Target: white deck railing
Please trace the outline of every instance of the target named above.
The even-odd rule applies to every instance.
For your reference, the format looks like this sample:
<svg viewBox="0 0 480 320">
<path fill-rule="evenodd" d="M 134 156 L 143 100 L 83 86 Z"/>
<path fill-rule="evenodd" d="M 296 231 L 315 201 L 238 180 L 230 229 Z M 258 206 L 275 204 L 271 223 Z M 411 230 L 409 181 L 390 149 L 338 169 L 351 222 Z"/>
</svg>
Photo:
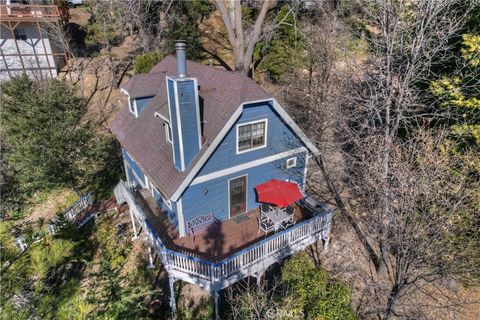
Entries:
<svg viewBox="0 0 480 320">
<path fill-rule="evenodd" d="M 93 204 L 92 192 L 89 192 L 89 193 L 83 196 L 78 200 L 66 211 L 64 215 L 68 220 L 72 221 L 81 213 L 88 207 Z"/>
<path fill-rule="evenodd" d="M 121 181 L 115 189 L 115 195 L 119 203 L 126 202 L 146 232 L 150 241 L 156 248 L 160 259 L 168 272 L 173 274 L 176 278 L 195 284 L 210 290 L 220 290 L 248 276 L 255 276 L 259 273 L 263 272 L 271 265 L 293 254 L 322 239 L 328 241 L 329 234 L 331 229 L 332 211 L 318 214 L 312 218 L 301 222 L 292 227 L 272 235 L 244 249 L 234 253 L 220 262 L 213 262 L 169 249 L 162 242 L 154 229 L 148 221 L 145 214 L 128 187 Z"/>
</svg>

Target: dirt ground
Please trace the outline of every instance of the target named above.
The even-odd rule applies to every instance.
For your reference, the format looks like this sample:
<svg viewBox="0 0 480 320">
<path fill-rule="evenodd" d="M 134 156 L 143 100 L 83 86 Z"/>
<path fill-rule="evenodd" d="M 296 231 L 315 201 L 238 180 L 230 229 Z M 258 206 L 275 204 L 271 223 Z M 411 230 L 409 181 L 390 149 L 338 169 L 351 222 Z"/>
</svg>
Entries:
<svg viewBox="0 0 480 320">
<path fill-rule="evenodd" d="M 337 217 L 334 221 L 334 226 L 328 254 L 321 253 L 319 256 L 325 268 L 351 286 L 352 290 L 353 305 L 356 310 L 371 311 L 377 311 L 373 308 L 374 302 L 371 292 L 367 288 L 376 275 L 374 267 L 370 262 L 365 251 L 359 242 L 353 230 L 347 222 Z M 467 288 L 457 283 L 438 283 L 421 289 L 425 292 L 418 291 L 411 294 L 409 299 L 402 300 L 397 309 L 416 315 L 415 318 L 426 319 L 451 320 L 480 320 L 480 288 Z M 365 314 L 364 319 L 370 319 Z"/>
</svg>

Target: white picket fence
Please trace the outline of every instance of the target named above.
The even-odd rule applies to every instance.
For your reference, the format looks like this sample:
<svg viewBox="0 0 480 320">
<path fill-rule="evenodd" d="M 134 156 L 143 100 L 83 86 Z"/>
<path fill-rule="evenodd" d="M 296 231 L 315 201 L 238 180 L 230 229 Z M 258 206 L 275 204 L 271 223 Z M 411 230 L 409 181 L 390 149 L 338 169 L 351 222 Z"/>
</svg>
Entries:
<svg viewBox="0 0 480 320">
<path fill-rule="evenodd" d="M 322 239 L 327 242 L 332 224 L 332 211 L 321 213 L 310 219 L 301 222 L 292 227 L 277 233 L 242 250 L 219 262 L 213 262 L 167 248 L 162 242 L 156 231 L 149 223 L 142 208 L 137 202 L 135 198 L 122 180 L 116 187 L 114 191 L 119 204 L 126 202 L 147 234 L 150 242 L 156 249 L 160 260 L 166 268 L 167 272 L 173 274 L 174 277 L 213 291 L 220 290 L 246 277 L 264 272 L 268 267 Z"/>
</svg>

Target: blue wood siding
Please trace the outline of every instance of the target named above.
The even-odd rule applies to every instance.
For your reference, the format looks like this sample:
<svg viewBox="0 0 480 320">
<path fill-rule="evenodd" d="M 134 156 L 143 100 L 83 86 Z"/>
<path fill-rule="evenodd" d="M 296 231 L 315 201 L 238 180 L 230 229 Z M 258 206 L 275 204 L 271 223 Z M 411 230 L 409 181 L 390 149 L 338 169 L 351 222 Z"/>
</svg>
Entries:
<svg viewBox="0 0 480 320">
<path fill-rule="evenodd" d="M 177 121 L 176 106 L 175 108 L 176 103 L 176 99 L 174 91 L 174 80 L 168 80 L 167 82 L 168 88 L 167 86 L 169 98 L 169 109 L 171 118 L 172 132 L 173 148 L 174 152 L 173 159 L 175 168 L 179 171 L 181 171 L 180 152 L 179 140 L 179 136 L 177 128 Z"/>
<path fill-rule="evenodd" d="M 134 171 L 138 178 L 139 179 L 134 179 L 139 183 L 143 186 L 145 185 L 145 176 L 143 172 L 133 159 L 130 156 L 127 151 L 123 148 L 122 149 L 123 156 L 126 161 L 132 170 L 133 171 Z M 134 175 L 130 175 L 131 178 L 136 176 Z M 141 184 L 140 181 L 137 180 L 141 180 Z"/>
<path fill-rule="evenodd" d="M 256 197 L 255 186 L 274 178 L 281 180 L 286 180 L 295 181 L 302 186 L 304 177 L 304 171 L 307 152 L 297 153 L 297 164 L 295 168 L 286 169 L 286 160 L 294 156 L 291 156 L 245 170 L 194 185 L 188 187 L 182 196 L 183 213 L 185 222 L 197 215 L 213 212 L 216 218 L 220 220 L 224 220 L 229 218 L 229 191 L 228 180 L 243 175 L 247 175 L 247 211 L 258 207 L 260 203 L 256 202 Z"/>
<path fill-rule="evenodd" d="M 191 162 L 198 152 L 199 150 L 199 128 L 197 108 L 197 98 L 195 94 L 195 81 L 193 80 L 177 81 L 177 91 L 178 95 L 182 140 L 185 169 L 189 167 Z"/>
<path fill-rule="evenodd" d="M 140 115 L 140 114 L 150 101 L 152 97 L 143 97 L 141 98 L 136 98 L 135 101 L 137 109 L 137 114 Z"/>
<path fill-rule="evenodd" d="M 143 187 L 145 186 L 145 176 L 143 172 L 133 159 L 131 158 L 126 149 L 122 148 L 122 151 L 124 158 L 128 164 L 127 171 L 128 169 L 128 175 L 130 178 L 130 180 Z M 171 202 L 171 209 L 167 204 L 160 193 L 156 191 L 159 188 L 155 186 L 156 190 L 154 189 L 152 194 L 157 203 L 173 225 L 178 228 L 177 206 L 175 202 Z M 140 183 L 139 179 L 143 179 Z"/>
<path fill-rule="evenodd" d="M 129 181 L 133 182 L 137 185 L 140 185 L 141 187 L 141 183 L 139 179 L 135 176 L 131 167 L 127 167 L 126 170 L 128 172 L 127 174 L 129 178 Z"/>
<path fill-rule="evenodd" d="M 242 114 L 212 155 L 206 164 L 202 168 L 197 176 L 199 176 L 220 170 L 266 157 L 303 146 L 303 143 L 283 121 L 273 108 L 270 103 L 263 102 L 263 103 L 254 104 L 245 106 Z M 267 119 L 267 143 L 265 148 L 255 150 L 242 153 L 237 155 L 236 153 L 237 143 L 237 125 L 263 119 Z"/>
<path fill-rule="evenodd" d="M 178 229 L 178 225 L 177 208 L 176 203 L 172 202 L 171 205 L 171 210 L 159 192 L 157 192 L 154 188 L 153 192 L 153 196 L 157 203 L 160 207 L 161 208 L 163 213 L 166 214 L 171 223 Z"/>
</svg>

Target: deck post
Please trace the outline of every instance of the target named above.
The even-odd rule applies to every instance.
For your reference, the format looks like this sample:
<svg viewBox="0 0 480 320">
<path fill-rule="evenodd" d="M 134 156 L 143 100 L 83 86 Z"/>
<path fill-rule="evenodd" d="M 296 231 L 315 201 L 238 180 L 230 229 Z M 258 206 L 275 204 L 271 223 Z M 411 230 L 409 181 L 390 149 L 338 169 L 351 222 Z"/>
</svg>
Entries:
<svg viewBox="0 0 480 320">
<path fill-rule="evenodd" d="M 147 269 L 153 269 L 155 267 L 153 263 L 152 250 L 151 246 L 149 245 L 148 244 L 148 249 L 149 263 L 147 267 Z"/>
<path fill-rule="evenodd" d="M 218 304 L 219 296 L 219 291 L 217 290 L 215 290 L 213 294 L 214 298 L 215 317 L 214 319 L 216 320 L 220 320 L 219 313 L 219 302 Z"/>
<path fill-rule="evenodd" d="M 325 254 L 328 253 L 330 237 L 331 225 L 331 220 L 332 218 L 333 212 L 331 209 L 330 212 L 326 216 L 327 230 L 322 231 L 323 246 L 323 250 Z"/>
<path fill-rule="evenodd" d="M 138 238 L 135 222 L 132 210 L 131 209 L 130 207 L 129 210 L 131 219 L 132 227 L 133 227 L 134 235 L 132 238 L 132 240 L 136 240 Z"/>
<path fill-rule="evenodd" d="M 257 272 L 255 278 L 256 276 L 256 282 L 257 288 L 258 290 L 261 286 L 261 283 L 263 271 L 261 274 L 261 272 Z"/>
<path fill-rule="evenodd" d="M 169 276 L 170 297 L 170 305 L 172 313 L 172 318 L 175 319 L 176 317 L 176 310 L 175 293 L 174 286 L 175 280 L 176 280 L 174 276 L 170 275 Z"/>
<path fill-rule="evenodd" d="M 330 234 L 328 234 L 327 237 L 324 238 L 323 245 L 323 250 L 325 254 L 328 253 L 329 243 L 330 238 Z"/>
</svg>

